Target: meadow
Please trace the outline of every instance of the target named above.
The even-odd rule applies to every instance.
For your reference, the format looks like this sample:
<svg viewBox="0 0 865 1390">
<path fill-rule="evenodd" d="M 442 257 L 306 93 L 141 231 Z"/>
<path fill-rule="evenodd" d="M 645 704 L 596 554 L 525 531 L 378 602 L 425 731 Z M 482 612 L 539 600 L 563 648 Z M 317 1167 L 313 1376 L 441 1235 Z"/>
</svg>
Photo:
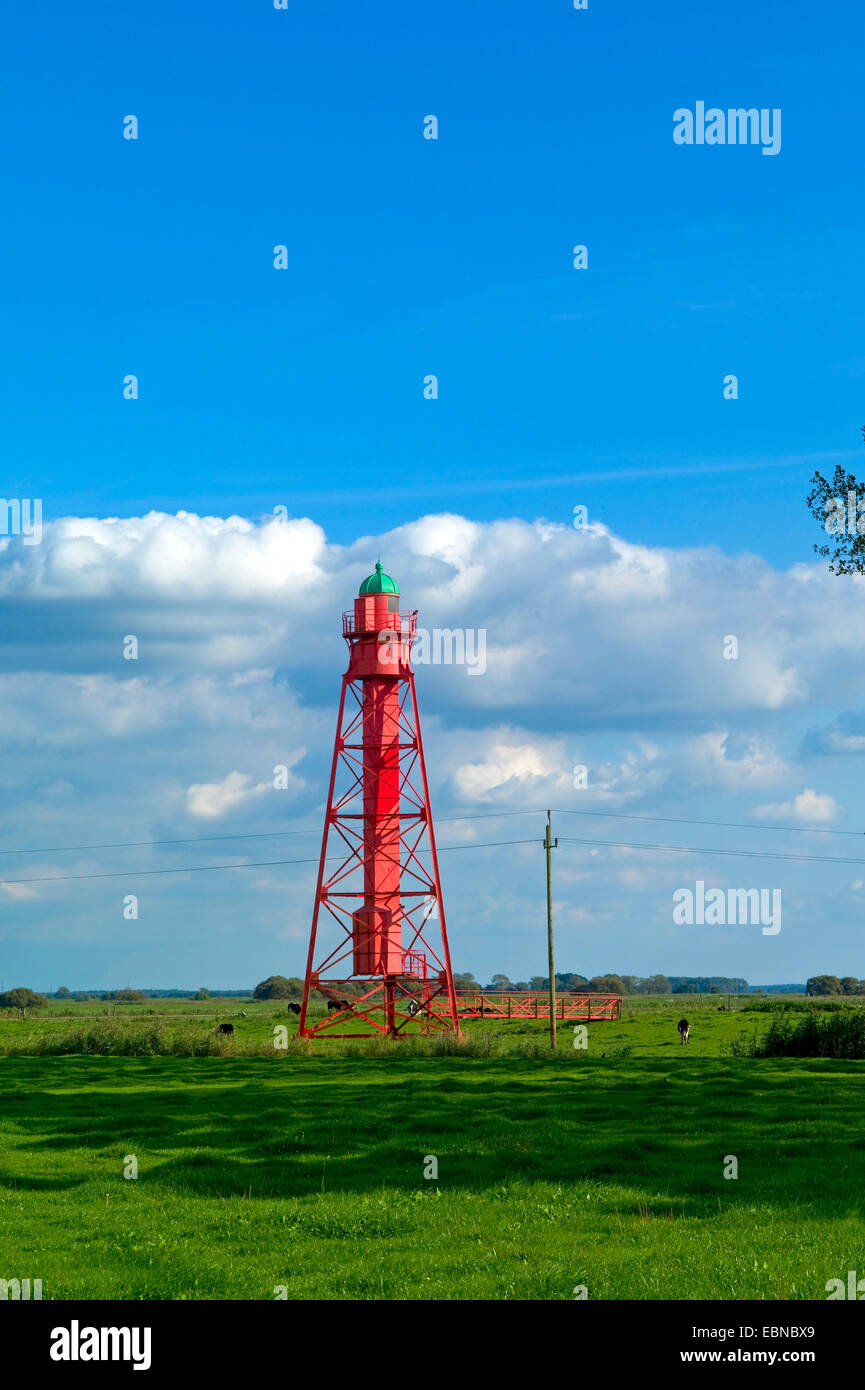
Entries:
<svg viewBox="0 0 865 1390">
<path fill-rule="evenodd" d="M 736 998 L 734 1009 L 681 996 L 652 1007 L 630 1000 L 620 1022 L 590 1024 L 588 1049 L 576 1050 L 567 1025 L 552 1056 L 543 1024 L 470 1024 L 464 1045 L 430 1046 L 424 1041 L 273 1046 L 274 1023 L 294 1028 L 282 1005 L 235 1000 L 155 1001 L 112 1009 L 99 1003 L 53 1006 L 24 1020 L 0 1017 L 0 1278 L 42 1278 L 44 1298 L 205 1299 L 418 1299 L 572 1299 L 581 1285 L 592 1299 L 825 1299 L 825 1281 L 865 1267 L 862 1215 L 865 1080 L 861 1061 L 733 1055 L 737 1044 L 765 1034 L 777 1014 Z M 51 1041 L 101 1031 L 162 1038 L 150 1055 L 51 1055 Z M 221 1055 L 185 1055 L 182 1040 L 198 1036 Z M 682 1048 L 674 1024 L 683 1012 L 692 1020 L 692 1044 Z M 216 1019 L 235 1023 L 235 1039 L 214 1038 Z M 734 1156 L 739 1176 L 724 1178 Z"/>
</svg>

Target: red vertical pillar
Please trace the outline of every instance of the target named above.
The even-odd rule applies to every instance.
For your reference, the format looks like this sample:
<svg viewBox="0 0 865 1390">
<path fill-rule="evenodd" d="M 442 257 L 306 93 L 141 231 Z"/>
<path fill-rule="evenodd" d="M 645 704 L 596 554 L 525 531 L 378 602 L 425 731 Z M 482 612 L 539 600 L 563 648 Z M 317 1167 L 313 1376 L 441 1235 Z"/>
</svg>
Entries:
<svg viewBox="0 0 865 1390">
<path fill-rule="evenodd" d="M 363 774 L 364 904 L 355 914 L 354 939 L 354 973 L 364 975 L 401 973 L 403 961 L 401 938 L 400 885 L 400 780 L 399 757 L 400 726 L 399 684 L 395 678 L 375 677 L 365 679 L 363 690 Z"/>
</svg>

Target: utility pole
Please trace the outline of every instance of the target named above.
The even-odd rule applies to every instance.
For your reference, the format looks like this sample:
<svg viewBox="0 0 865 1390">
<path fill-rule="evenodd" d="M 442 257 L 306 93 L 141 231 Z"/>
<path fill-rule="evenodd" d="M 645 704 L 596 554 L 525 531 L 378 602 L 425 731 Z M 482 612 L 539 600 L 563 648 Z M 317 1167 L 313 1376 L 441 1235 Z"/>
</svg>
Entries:
<svg viewBox="0 0 865 1390">
<path fill-rule="evenodd" d="M 551 849 L 557 846 L 557 839 L 553 843 L 551 835 L 551 814 L 548 809 L 545 833 L 547 899 L 548 955 L 550 1012 L 550 1043 L 552 1050 L 557 1047 L 556 1009 L 556 990 L 555 983 L 553 921 L 551 872 Z"/>
</svg>

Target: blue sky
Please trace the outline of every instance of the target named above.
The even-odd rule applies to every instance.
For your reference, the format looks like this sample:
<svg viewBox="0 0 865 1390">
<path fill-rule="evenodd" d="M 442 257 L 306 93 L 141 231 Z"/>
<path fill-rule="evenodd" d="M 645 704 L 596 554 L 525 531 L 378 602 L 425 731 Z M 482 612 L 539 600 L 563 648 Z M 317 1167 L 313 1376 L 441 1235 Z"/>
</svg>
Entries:
<svg viewBox="0 0 865 1390">
<path fill-rule="evenodd" d="M 255 796 L 228 805 L 212 833 L 316 824 L 343 652 L 317 635 L 304 665 L 277 645 L 297 640 L 288 615 L 313 574 L 330 576 L 311 602 L 324 635 L 379 549 L 434 622 L 488 627 L 491 640 L 519 645 L 547 602 L 572 625 L 552 643 L 560 682 L 479 680 L 430 668 L 421 697 L 445 768 L 435 799 L 442 815 L 561 801 L 570 760 L 636 771 L 608 775 L 604 805 L 637 812 L 752 821 L 760 808 L 820 808 L 835 828 L 854 824 L 858 806 L 861 594 L 855 581 L 791 581 L 792 566 L 813 566 L 814 525 L 803 503 L 813 468 L 860 467 L 863 369 L 861 10 L 857 5 L 764 7 L 570 3 L 306 6 L 217 3 L 13 7 L 3 19 L 0 166 L 9 208 L 0 231 L 4 278 L 0 373 L 5 497 L 42 497 L 46 520 L 185 512 L 255 522 L 232 590 L 219 543 L 169 529 L 116 546 L 48 529 L 41 547 L 7 546 L 1 614 L 7 703 L 3 840 L 8 849 L 195 834 L 188 789 L 241 772 L 259 786 L 273 745 L 303 747 L 294 799 L 275 816 Z M 297 973 L 309 891 L 295 877 L 292 938 L 258 933 L 236 874 L 159 888 L 159 928 L 119 941 L 109 928 L 112 888 L 85 883 L 3 903 L 0 974 L 43 986 L 246 982 L 246 971 Z M 862 974 L 855 868 L 784 867 L 799 913 L 773 948 L 672 936 L 665 878 L 653 927 L 612 852 L 585 919 L 585 880 L 563 886 L 561 967 L 796 978 L 822 967 Z M 543 964 L 524 924 L 537 896 L 517 871 L 494 902 L 500 857 L 452 872 L 454 957 L 466 968 L 540 974 Z M 706 105 L 782 109 L 782 150 L 674 145 L 674 109 Z M 751 683 L 734 693 L 677 666 L 680 637 L 710 654 L 733 622 L 753 623 Z M 279 504 L 319 526 L 297 596 L 289 577 L 250 581 L 274 557 L 259 523 Z M 517 769 L 500 784 L 461 773 L 449 752 L 473 734 L 486 758 Z M 119 668 L 115 637 L 141 620 L 151 666 Z M 570 524 L 575 504 L 631 552 L 595 536 L 593 571 Z M 271 740 L 255 745 L 253 715 L 230 696 L 260 683 Z M 194 920 L 200 892 L 220 925 L 206 952 Z M 89 681 L 96 722 L 78 716 L 68 681 Z M 813 949 L 814 914 L 838 937 L 832 962 Z M 136 710 L 100 743 L 99 721 L 134 695 Z M 713 774 L 698 749 L 721 731 L 729 742 Z M 494 572 L 510 543 L 523 597 Z M 656 602 L 631 629 L 641 572 Z M 531 528 L 539 520 L 563 533 L 544 551 Z M 467 519 L 447 526 L 409 529 L 430 513 Z M 649 742 L 666 775 L 654 783 L 641 748 Z M 790 835 L 814 851 L 843 837 Z M 122 400 L 125 374 L 139 376 L 140 399 Z M 589 269 L 572 269 L 574 244 L 588 246 Z M 274 245 L 288 246 L 290 269 L 273 270 Z M 421 138 L 428 113 L 439 117 L 438 141 Z M 138 141 L 121 138 L 128 113 L 140 120 Z M 439 399 L 423 399 L 426 374 L 439 377 Z M 722 398 L 726 374 L 738 376 L 739 399 Z"/>
<path fill-rule="evenodd" d="M 54 510 L 188 506 L 253 513 L 302 496 L 337 539 L 377 526 L 382 495 L 394 485 L 437 506 L 470 497 L 473 514 L 566 517 L 580 500 L 623 534 L 676 544 L 685 526 L 731 549 L 756 548 L 782 561 L 800 555 L 810 526 L 799 499 L 814 456 L 856 453 L 863 348 L 862 187 L 855 155 L 863 127 L 858 92 L 858 6 L 761 8 L 734 2 L 711 15 L 667 5 L 476 4 L 333 6 L 210 3 L 119 7 L 49 5 L 7 16 L 3 177 L 15 210 L 2 229 L 7 268 L 3 377 L 12 483 L 39 485 Z M 672 110 L 695 102 L 783 108 L 782 154 L 766 159 L 757 148 L 679 148 L 672 143 Z M 141 397 L 131 412 L 116 386 L 127 370 L 141 377 Z M 440 376 L 440 400 L 424 402 L 420 384 L 429 371 Z M 740 400 L 724 402 L 720 383 L 729 371 L 740 377 Z M 120 139 L 122 115 L 139 116 L 139 142 Z M 271 247 L 288 245 L 292 269 L 274 272 Z M 588 245 L 589 271 L 572 270 L 570 247 Z M 440 140 L 421 140 L 421 118 L 439 116 Z"/>
</svg>

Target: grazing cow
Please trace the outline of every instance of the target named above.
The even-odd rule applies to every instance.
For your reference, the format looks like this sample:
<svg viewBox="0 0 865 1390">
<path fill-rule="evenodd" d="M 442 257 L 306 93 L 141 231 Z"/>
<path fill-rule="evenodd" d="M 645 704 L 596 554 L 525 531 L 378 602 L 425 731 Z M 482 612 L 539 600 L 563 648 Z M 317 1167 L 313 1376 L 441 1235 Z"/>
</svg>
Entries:
<svg viewBox="0 0 865 1390">
<path fill-rule="evenodd" d="M 234 1031 L 233 1025 L 230 1023 L 222 1023 L 218 1025 L 216 1030 L 217 1034 L 233 1035 Z"/>
<path fill-rule="evenodd" d="M 344 999 L 342 1000 L 328 1000 L 328 1012 L 339 1011 L 350 1008 L 349 1002 Z"/>
<path fill-rule="evenodd" d="M 290 1002 L 287 1007 L 288 1011 L 296 1015 L 300 1014 L 301 1007 L 298 1003 L 294 1002 Z"/>
<path fill-rule="evenodd" d="M 689 1044 L 689 1025 L 687 1019 L 682 1018 L 677 1025 L 678 1032 L 680 1033 L 682 1045 Z"/>
</svg>

